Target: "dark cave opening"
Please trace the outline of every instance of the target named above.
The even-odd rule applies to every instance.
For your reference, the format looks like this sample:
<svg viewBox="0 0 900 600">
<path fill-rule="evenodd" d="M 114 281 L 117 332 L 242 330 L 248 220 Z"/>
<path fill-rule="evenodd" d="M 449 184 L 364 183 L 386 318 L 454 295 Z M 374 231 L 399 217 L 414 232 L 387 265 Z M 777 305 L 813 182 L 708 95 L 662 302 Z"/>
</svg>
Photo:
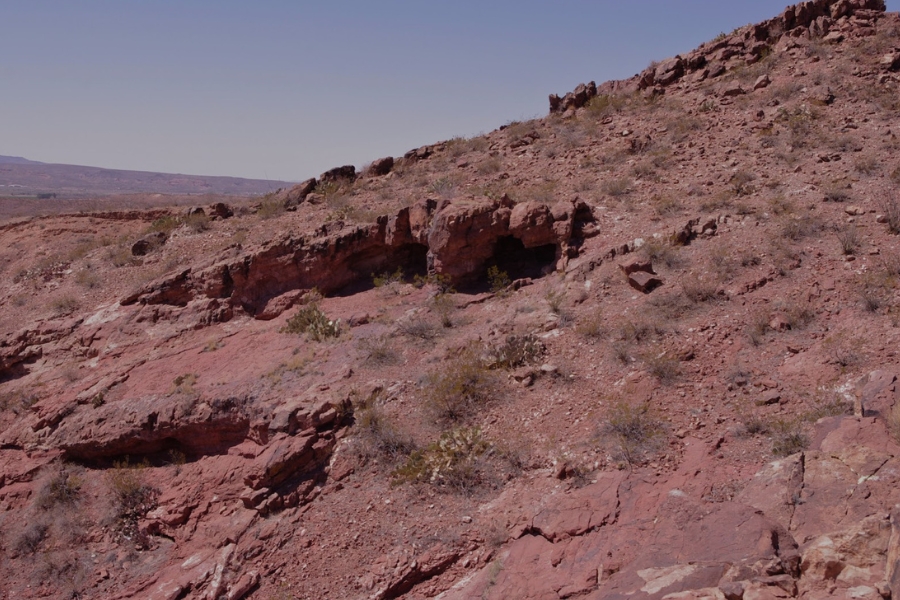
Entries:
<svg viewBox="0 0 900 600">
<path fill-rule="evenodd" d="M 510 236 L 500 237 L 496 242 L 492 259 L 486 265 L 486 269 L 492 266 L 496 266 L 498 270 L 507 274 L 510 280 L 525 278 L 537 279 L 554 270 L 557 258 L 557 245 L 551 244 L 526 248 L 521 240 Z"/>
<path fill-rule="evenodd" d="M 349 260 L 348 266 L 354 277 L 352 281 L 330 295 L 341 296 L 348 296 L 375 288 L 374 277 L 389 276 L 400 270 L 404 281 L 412 281 L 416 275 L 425 276 L 428 270 L 427 261 L 428 247 L 422 244 L 411 243 L 395 248 L 382 247 L 369 250 L 352 256 Z"/>
</svg>

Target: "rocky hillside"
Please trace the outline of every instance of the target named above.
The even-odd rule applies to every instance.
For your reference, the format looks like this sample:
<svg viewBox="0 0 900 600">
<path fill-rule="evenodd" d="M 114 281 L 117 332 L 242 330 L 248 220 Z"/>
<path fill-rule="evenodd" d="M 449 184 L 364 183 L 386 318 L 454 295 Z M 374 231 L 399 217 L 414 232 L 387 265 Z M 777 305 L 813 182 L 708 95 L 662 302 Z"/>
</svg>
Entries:
<svg viewBox="0 0 900 600">
<path fill-rule="evenodd" d="M 900 598 L 900 318 L 900 145 L 895 131 L 900 110 L 900 15 L 885 12 L 880 0 L 813 0 L 650 67 L 630 80 L 585 85 L 551 100 L 546 118 L 508 124 L 484 136 L 440 142 L 357 169 L 342 166 L 282 192 L 238 206 L 215 202 L 183 209 L 119 210 L 12 220 L 0 225 L 0 584 L 3 598 L 194 599 L 737 599 Z"/>
</svg>

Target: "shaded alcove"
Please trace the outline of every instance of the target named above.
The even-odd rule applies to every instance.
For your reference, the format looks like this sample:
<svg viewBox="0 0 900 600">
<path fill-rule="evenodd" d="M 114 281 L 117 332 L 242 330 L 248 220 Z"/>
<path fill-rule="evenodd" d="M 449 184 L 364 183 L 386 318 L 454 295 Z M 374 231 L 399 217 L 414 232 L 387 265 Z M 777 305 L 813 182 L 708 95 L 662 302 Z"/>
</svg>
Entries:
<svg viewBox="0 0 900 600">
<path fill-rule="evenodd" d="M 425 276 L 427 272 L 427 261 L 428 247 L 422 244 L 410 243 L 395 248 L 391 247 L 382 247 L 374 248 L 352 255 L 346 263 L 349 271 L 353 274 L 353 279 L 346 285 L 330 294 L 336 296 L 348 296 L 374 288 L 373 275 L 391 274 L 400 269 L 405 279 L 411 281 L 416 275 Z"/>
<path fill-rule="evenodd" d="M 506 272 L 511 280 L 523 278 L 538 278 L 554 270 L 557 258 L 557 245 L 551 244 L 526 248 L 520 239 L 510 236 L 506 236 L 498 239 L 495 245 L 493 255 L 485 267 L 495 266 L 501 271 Z"/>
</svg>

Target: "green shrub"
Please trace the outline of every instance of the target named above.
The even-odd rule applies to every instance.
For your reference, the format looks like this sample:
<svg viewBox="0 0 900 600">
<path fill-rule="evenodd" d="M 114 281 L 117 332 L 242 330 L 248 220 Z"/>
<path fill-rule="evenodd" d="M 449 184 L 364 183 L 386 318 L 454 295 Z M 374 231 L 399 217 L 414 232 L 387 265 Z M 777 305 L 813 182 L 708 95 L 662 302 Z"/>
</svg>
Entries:
<svg viewBox="0 0 900 600">
<path fill-rule="evenodd" d="M 398 267 L 393 273 L 387 272 L 379 274 L 372 274 L 373 285 L 377 288 L 381 288 L 389 286 L 393 284 L 399 284 L 404 282 L 404 275 L 402 267 Z"/>
<path fill-rule="evenodd" d="M 340 319 L 330 320 L 319 307 L 317 301 L 311 301 L 299 309 L 295 315 L 289 318 L 285 326 L 281 331 L 285 333 L 298 334 L 307 334 L 313 341 L 321 341 L 331 338 L 339 337 L 342 331 Z"/>
<path fill-rule="evenodd" d="M 497 265 L 492 265 L 487 271 L 488 282 L 489 282 L 491 291 L 498 294 L 503 292 L 507 289 L 511 282 L 508 273 L 505 271 L 501 271 Z"/>
</svg>

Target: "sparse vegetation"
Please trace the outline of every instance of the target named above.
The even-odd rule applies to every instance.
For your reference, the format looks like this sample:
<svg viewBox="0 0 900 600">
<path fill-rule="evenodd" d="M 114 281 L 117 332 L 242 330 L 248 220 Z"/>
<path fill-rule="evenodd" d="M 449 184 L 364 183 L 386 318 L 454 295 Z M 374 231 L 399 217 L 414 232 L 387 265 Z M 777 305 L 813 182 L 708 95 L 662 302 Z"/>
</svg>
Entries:
<svg viewBox="0 0 900 600">
<path fill-rule="evenodd" d="M 503 342 L 492 347 L 489 353 L 490 357 L 486 363 L 490 368 L 513 369 L 537 361 L 546 351 L 544 344 L 533 334 L 525 335 L 509 335 Z"/>
<path fill-rule="evenodd" d="M 363 355 L 365 363 L 371 366 L 387 366 L 399 364 L 402 360 L 400 354 L 394 346 L 390 337 L 385 335 L 364 338 L 359 343 L 359 348 Z"/>
<path fill-rule="evenodd" d="M 660 449 L 666 430 L 665 423 L 653 412 L 647 404 L 632 405 L 625 401 L 618 401 L 611 406 L 600 429 L 601 438 L 608 442 L 612 447 L 614 460 L 624 461 L 627 466 L 633 467 L 644 463 Z"/>
<path fill-rule="evenodd" d="M 322 341 L 340 336 L 342 331 L 340 319 L 334 320 L 329 319 L 319 307 L 317 301 L 314 299 L 309 301 L 292 316 L 281 331 L 285 333 L 296 334 L 305 334 L 314 341 Z"/>
<path fill-rule="evenodd" d="M 772 444 L 772 452 L 775 456 L 782 457 L 791 455 L 803 450 L 809 445 L 809 439 L 802 430 L 802 423 L 798 420 L 786 420 L 780 419 L 775 421 L 771 424 Z"/>
<path fill-rule="evenodd" d="M 107 472 L 107 482 L 112 496 L 116 528 L 122 538 L 132 542 L 138 549 L 148 549 L 151 544 L 149 537 L 139 529 L 138 524 L 139 520 L 156 507 L 159 491 L 147 481 L 146 471 L 149 466 L 147 462 L 131 463 L 127 458 L 122 461 L 117 461 L 112 469 Z"/>
<path fill-rule="evenodd" d="M 501 271 L 498 266 L 493 265 L 488 268 L 487 273 L 488 282 L 493 293 L 498 294 L 505 292 L 508 287 L 511 283 L 508 273 L 505 271 Z"/>
<path fill-rule="evenodd" d="M 468 493 L 486 483 L 484 471 L 480 464 L 480 459 L 491 451 L 491 446 L 484 438 L 479 428 L 457 427 L 444 432 L 439 439 L 420 451 L 413 451 L 405 463 L 394 471 L 393 475 L 395 483 L 410 482 L 420 482 L 448 488 L 456 492 Z"/>
<path fill-rule="evenodd" d="M 853 226 L 849 226 L 838 231 L 836 235 L 840 244 L 841 250 L 843 255 L 853 255 L 857 254 L 862 244 L 861 237 L 857 228 Z"/>
<path fill-rule="evenodd" d="M 363 458 L 371 460 L 384 460 L 390 463 L 394 463 L 407 457 L 418 448 L 412 438 L 404 432 L 400 430 L 377 403 L 378 398 L 371 398 L 355 408 L 354 413 L 355 423 L 361 446 L 360 450 Z"/>
<path fill-rule="evenodd" d="M 467 348 L 440 369 L 428 375 L 423 382 L 423 395 L 424 405 L 435 420 L 442 422 L 456 422 L 464 420 L 483 406 L 495 399 L 498 394 L 498 388 L 493 376 L 475 349 Z"/>
</svg>

